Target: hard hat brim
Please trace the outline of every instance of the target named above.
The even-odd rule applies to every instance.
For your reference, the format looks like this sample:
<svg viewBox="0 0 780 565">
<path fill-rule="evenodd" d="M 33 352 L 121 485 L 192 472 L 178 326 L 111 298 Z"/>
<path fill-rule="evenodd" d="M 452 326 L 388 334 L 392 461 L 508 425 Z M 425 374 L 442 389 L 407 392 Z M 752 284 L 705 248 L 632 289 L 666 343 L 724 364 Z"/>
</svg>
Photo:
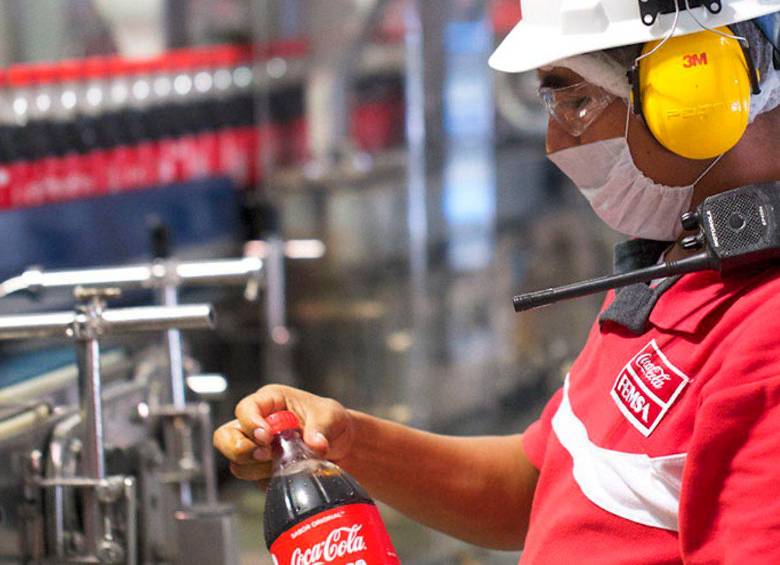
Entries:
<svg viewBox="0 0 780 565">
<path fill-rule="evenodd" d="M 646 42 L 663 38 L 671 27 L 674 20 L 674 13 L 659 16 L 653 26 L 646 26 L 638 18 L 610 23 L 607 29 L 585 33 L 564 33 L 559 26 L 538 25 L 522 20 L 513 28 L 489 58 L 489 65 L 498 71 L 517 73 L 535 69 L 565 58 L 585 53 Z M 708 27 L 717 27 L 755 18 L 780 10 L 780 0 L 739 0 L 723 4 L 722 12 L 716 15 L 709 14 L 703 7 L 696 12 L 697 17 Z M 698 32 L 702 29 L 690 15 L 682 11 L 674 35 L 678 36 Z"/>
</svg>

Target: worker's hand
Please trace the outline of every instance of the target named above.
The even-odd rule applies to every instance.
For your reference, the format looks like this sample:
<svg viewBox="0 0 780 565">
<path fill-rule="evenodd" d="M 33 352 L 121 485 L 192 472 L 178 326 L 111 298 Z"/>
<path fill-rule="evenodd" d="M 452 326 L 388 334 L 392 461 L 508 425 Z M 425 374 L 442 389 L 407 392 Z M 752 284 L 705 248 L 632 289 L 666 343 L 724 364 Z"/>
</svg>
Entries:
<svg viewBox="0 0 780 565">
<path fill-rule="evenodd" d="M 354 432 L 352 416 L 338 401 L 321 397 L 290 387 L 279 385 L 268 385 L 240 401 L 235 410 L 236 419 L 224 424 L 213 433 L 213 444 L 230 462 L 230 470 L 239 479 L 265 481 L 271 476 L 270 447 L 272 437 L 270 427 L 264 418 L 277 411 L 290 410 L 297 415 L 303 428 L 303 439 L 310 448 L 330 460 L 337 461 L 345 456 L 351 447 Z"/>
</svg>

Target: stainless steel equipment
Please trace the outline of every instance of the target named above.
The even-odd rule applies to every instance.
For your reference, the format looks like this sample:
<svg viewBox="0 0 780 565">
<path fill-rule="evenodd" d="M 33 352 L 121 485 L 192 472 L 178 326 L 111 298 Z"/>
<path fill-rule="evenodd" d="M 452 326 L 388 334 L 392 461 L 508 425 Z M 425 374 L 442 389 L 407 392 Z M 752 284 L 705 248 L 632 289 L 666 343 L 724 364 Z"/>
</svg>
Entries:
<svg viewBox="0 0 780 565">
<path fill-rule="evenodd" d="M 207 403 L 188 404 L 186 400 L 182 342 L 179 327 L 168 326 L 157 328 L 164 331 L 166 356 L 164 374 L 149 375 L 152 390 L 138 404 L 137 415 L 151 438 L 160 435 L 163 439 L 162 451 L 155 445 L 147 445 L 142 456 L 140 497 L 146 508 L 154 501 L 154 511 L 146 511 L 141 516 L 141 528 L 146 533 L 142 546 L 143 562 L 167 562 L 188 563 L 200 553 L 194 538 L 182 544 L 176 528 L 175 513 L 183 509 L 199 507 L 193 515 L 212 514 L 217 508 L 217 486 L 211 438 L 212 429 L 210 408 Z M 68 271 L 45 272 L 40 269 L 31 269 L 0 286 L 8 293 L 25 291 L 36 294 L 55 289 L 71 290 L 85 284 L 105 290 L 115 287 L 128 289 L 151 288 L 156 291 L 163 306 L 186 311 L 192 307 L 178 305 L 179 287 L 194 285 L 245 285 L 248 298 L 256 298 L 261 281 L 263 260 L 258 256 L 239 259 L 180 263 L 172 259 L 160 259 L 148 265 Z M 66 320 L 57 315 L 32 320 L 36 327 L 25 332 L 44 331 Z M 235 545 L 235 531 L 227 526 L 216 532 L 223 532 L 218 545 Z M 202 484 L 201 496 L 193 496 L 193 481 Z M 4 325 L 0 319 L 0 333 Z"/>
<path fill-rule="evenodd" d="M 250 291 L 259 283 L 263 262 L 261 257 L 254 256 L 236 259 L 189 262 L 178 262 L 172 261 L 105 268 L 79 270 L 47 271 L 33 267 L 23 273 L 0 284 L 0 298 L 19 292 L 26 292 L 38 295 L 44 291 L 57 289 L 70 291 L 77 286 L 96 288 L 108 287 L 126 289 L 140 288 L 153 289 L 174 285 L 179 286 L 202 286 L 251 284 Z"/>
<path fill-rule="evenodd" d="M 235 511 L 233 507 L 228 505 L 216 505 L 205 507 L 195 507 L 184 510 L 177 511 L 175 515 L 177 540 L 178 545 L 191 547 L 189 559 L 178 561 L 189 565 L 211 565 L 235 563 L 239 563 L 238 548 L 237 543 L 232 543 L 232 534 L 235 529 Z"/>
<path fill-rule="evenodd" d="M 87 563 L 138 563 L 136 477 L 125 474 L 108 475 L 106 461 L 100 353 L 100 339 L 110 335 L 165 330 L 171 328 L 190 329 L 211 327 L 214 322 L 213 310 L 208 304 L 179 307 L 145 307 L 108 310 L 105 299 L 119 296 L 118 289 L 87 289 L 79 287 L 74 291 L 79 303 L 75 311 L 2 317 L 0 321 L 0 340 L 63 337 L 75 341 L 79 372 L 80 409 L 77 418 L 62 424 L 69 428 L 82 427 L 81 442 L 66 445 L 57 441 L 58 437 L 66 437 L 62 429 L 56 430 L 46 456 L 38 449 L 22 458 L 24 480 L 25 517 L 24 556 L 30 562 Z M 50 520 L 41 519 L 48 514 Z"/>
<path fill-rule="evenodd" d="M 147 438 L 162 437 L 162 446 L 150 439 L 144 442 L 136 477 L 140 483 L 137 488 L 141 508 L 139 529 L 142 533 L 139 558 L 146 563 L 193 563 L 207 555 L 199 537 L 190 534 L 209 527 L 215 520 L 221 525 L 211 533 L 208 544 L 211 550 L 235 546 L 235 529 L 231 509 L 219 504 L 211 436 L 212 428 L 210 407 L 206 402 L 187 403 L 185 395 L 186 383 L 185 360 L 179 328 L 159 326 L 164 333 L 165 359 L 157 358 L 136 371 L 136 380 L 148 383 L 148 391 L 138 399 L 135 419 L 145 430 Z M 262 287 L 266 293 L 265 326 L 272 337 L 277 338 L 287 332 L 283 288 L 284 282 L 283 267 L 285 258 L 317 258 L 325 251 L 318 241 L 282 241 L 266 242 L 257 240 L 247 245 L 247 257 L 237 259 L 181 262 L 169 257 L 167 249 L 156 248 L 153 253 L 159 258 L 148 264 L 94 269 L 46 272 L 38 268 L 32 268 L 0 285 L 0 297 L 15 293 L 24 292 L 39 296 L 48 291 L 72 290 L 83 284 L 106 292 L 110 288 L 131 289 L 154 289 L 163 307 L 179 307 L 179 289 L 191 286 L 245 286 L 245 298 L 256 300 Z M 18 337 L 42 337 L 71 322 L 71 312 L 25 317 Z M 16 328 L 16 319 L 0 319 L 0 333 Z M 220 563 L 228 564 L 237 563 L 225 548 Z M 90 351 L 83 363 L 93 364 L 97 356 Z M 111 321 L 113 311 L 105 311 L 104 319 Z M 67 453 L 67 446 L 59 450 Z"/>
<path fill-rule="evenodd" d="M 317 170 L 325 174 L 350 155 L 349 138 L 349 91 L 351 77 L 359 54 L 382 13 L 386 0 L 357 1 L 353 0 L 311 0 L 309 7 L 310 12 L 310 36 L 313 60 L 306 87 L 306 109 L 310 132 L 309 137 L 310 149 Z M 335 29 L 340 29 L 338 34 L 331 33 Z"/>
</svg>

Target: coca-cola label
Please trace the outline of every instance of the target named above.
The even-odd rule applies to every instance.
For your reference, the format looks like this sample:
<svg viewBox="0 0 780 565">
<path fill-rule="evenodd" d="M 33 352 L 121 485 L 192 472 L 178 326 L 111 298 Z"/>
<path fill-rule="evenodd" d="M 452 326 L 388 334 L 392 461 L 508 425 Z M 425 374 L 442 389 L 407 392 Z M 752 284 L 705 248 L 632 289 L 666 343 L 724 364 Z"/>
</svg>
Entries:
<svg viewBox="0 0 780 565">
<path fill-rule="evenodd" d="M 620 372 L 611 390 L 611 396 L 622 413 L 635 428 L 646 437 L 651 434 L 690 381 L 687 375 L 674 365 L 661 350 L 655 340 L 652 340 L 633 357 Z"/>
<path fill-rule="evenodd" d="M 331 509 L 317 514 L 297 524 L 285 532 L 274 541 L 270 549 L 274 565 L 396 565 L 400 562 L 376 507 L 370 504 L 352 504 Z"/>
</svg>

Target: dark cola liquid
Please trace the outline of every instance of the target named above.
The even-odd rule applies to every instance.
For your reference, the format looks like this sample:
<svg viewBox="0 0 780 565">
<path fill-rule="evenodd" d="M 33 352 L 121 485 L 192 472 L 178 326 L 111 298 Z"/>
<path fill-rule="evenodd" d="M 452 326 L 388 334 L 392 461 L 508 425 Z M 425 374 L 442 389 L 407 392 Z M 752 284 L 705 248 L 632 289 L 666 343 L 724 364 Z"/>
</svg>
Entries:
<svg viewBox="0 0 780 565">
<path fill-rule="evenodd" d="M 264 516 L 264 531 L 266 543 L 269 548 L 280 535 L 299 522 L 318 513 L 341 505 L 361 503 L 374 504 L 369 496 L 350 475 L 334 465 L 321 461 L 304 461 L 292 473 L 273 477 L 268 488 Z"/>
</svg>

